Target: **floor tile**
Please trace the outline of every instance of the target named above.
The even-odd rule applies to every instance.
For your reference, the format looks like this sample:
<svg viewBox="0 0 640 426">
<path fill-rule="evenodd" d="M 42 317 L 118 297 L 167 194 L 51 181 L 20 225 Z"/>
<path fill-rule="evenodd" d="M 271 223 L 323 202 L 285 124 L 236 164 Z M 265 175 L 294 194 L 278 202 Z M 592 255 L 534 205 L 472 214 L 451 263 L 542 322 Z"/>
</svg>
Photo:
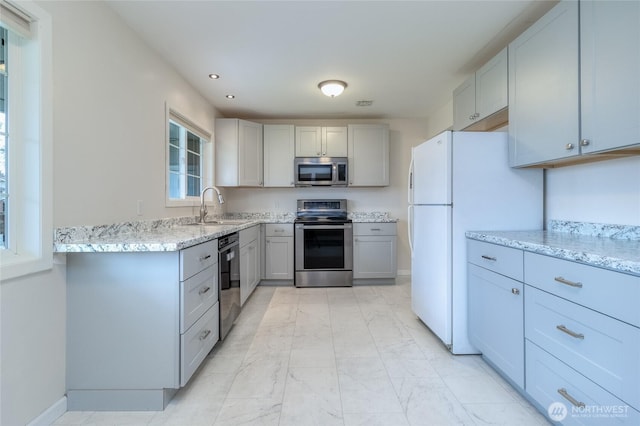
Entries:
<svg viewBox="0 0 640 426">
<path fill-rule="evenodd" d="M 59 418 L 55 425 L 113 425 L 222 426 L 246 425 L 301 426 L 307 425 L 372 426 L 443 425 L 547 425 L 546 419 L 479 356 L 454 356 L 411 311 L 409 277 L 399 277 L 396 285 L 329 288 L 258 287 L 248 300 L 226 339 L 218 343 L 186 386 L 178 392 L 163 412 L 69 412 Z"/>
</svg>

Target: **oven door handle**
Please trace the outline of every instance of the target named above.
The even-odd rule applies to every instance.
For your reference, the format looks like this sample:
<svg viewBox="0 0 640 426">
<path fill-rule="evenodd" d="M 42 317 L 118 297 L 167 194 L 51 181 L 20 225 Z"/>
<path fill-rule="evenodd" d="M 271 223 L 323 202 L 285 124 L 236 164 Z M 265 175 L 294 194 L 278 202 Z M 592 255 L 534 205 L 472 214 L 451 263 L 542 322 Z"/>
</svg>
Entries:
<svg viewBox="0 0 640 426">
<path fill-rule="evenodd" d="M 298 224 L 294 226 L 297 229 L 313 229 L 317 230 L 318 229 L 322 230 L 326 229 L 330 230 L 341 229 L 350 229 L 352 228 L 352 224 L 348 224 L 322 225 L 312 225 Z"/>
</svg>

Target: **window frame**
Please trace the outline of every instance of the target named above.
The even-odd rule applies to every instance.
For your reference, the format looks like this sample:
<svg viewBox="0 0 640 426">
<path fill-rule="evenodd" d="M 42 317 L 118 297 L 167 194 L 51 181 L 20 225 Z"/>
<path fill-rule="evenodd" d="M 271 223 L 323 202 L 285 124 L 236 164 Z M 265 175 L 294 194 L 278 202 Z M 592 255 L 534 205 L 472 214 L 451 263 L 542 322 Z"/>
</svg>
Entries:
<svg viewBox="0 0 640 426">
<path fill-rule="evenodd" d="M 53 265 L 53 145 L 52 21 L 50 15 L 32 1 L 20 2 L 20 10 L 30 18 L 30 31 L 27 33 L 10 21 L 2 21 L 3 27 L 8 29 L 9 80 L 8 127 L 10 132 L 8 165 L 8 189 L 9 197 L 7 219 L 9 223 L 8 249 L 0 249 L 0 282 L 51 269 Z"/>
<path fill-rule="evenodd" d="M 174 207 L 195 206 L 200 204 L 200 191 L 207 186 L 211 184 L 212 178 L 212 151 L 211 134 L 179 112 L 175 109 L 166 104 L 165 121 L 166 125 L 165 134 L 165 207 Z M 200 151 L 200 189 L 197 195 L 192 196 L 186 195 L 182 198 L 171 198 L 170 178 L 172 173 L 170 161 L 171 157 L 170 155 L 171 145 L 170 135 L 171 121 L 200 138 L 201 142 Z M 184 158 L 180 159 L 185 162 L 181 167 L 181 182 L 184 181 L 184 188 L 186 193 L 188 170 L 187 158 L 188 152 L 188 143 L 185 139 L 184 144 Z"/>
</svg>

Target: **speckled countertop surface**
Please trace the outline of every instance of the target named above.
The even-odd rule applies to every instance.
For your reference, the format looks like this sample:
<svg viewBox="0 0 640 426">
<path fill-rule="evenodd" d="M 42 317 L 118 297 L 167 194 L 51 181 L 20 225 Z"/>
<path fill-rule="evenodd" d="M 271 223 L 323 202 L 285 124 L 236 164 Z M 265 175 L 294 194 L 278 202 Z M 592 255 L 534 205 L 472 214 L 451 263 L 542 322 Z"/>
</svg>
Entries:
<svg viewBox="0 0 640 426">
<path fill-rule="evenodd" d="M 466 233 L 468 238 L 510 247 L 608 269 L 640 276 L 640 227 L 561 221 L 550 221 L 545 231 L 471 231 Z"/>
<path fill-rule="evenodd" d="M 91 252 L 134 252 L 157 251 L 176 251 L 263 223 L 294 223 L 295 213 L 235 213 L 220 217 L 208 218 L 208 220 L 217 220 L 223 223 L 201 226 L 188 225 L 194 222 L 194 217 L 173 218 L 148 221 L 127 222 L 107 225 L 68 227 L 63 227 L 56 229 L 54 237 L 54 251 L 58 253 Z M 397 222 L 386 213 L 372 212 L 374 213 L 350 213 L 349 217 L 355 222 Z"/>
</svg>

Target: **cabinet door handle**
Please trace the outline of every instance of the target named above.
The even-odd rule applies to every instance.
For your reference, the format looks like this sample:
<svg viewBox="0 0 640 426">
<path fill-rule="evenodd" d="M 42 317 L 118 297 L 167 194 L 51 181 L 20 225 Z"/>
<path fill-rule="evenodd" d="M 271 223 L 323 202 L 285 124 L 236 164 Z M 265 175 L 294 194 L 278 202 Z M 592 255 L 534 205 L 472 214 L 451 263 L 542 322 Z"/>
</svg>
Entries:
<svg viewBox="0 0 640 426">
<path fill-rule="evenodd" d="M 573 150 L 574 148 L 574 144 L 572 143 L 568 143 L 565 145 L 565 149 L 568 150 Z"/>
<path fill-rule="evenodd" d="M 481 255 L 482 258 L 486 260 L 493 261 L 497 261 L 497 258 L 495 257 L 490 256 L 486 255 Z"/>
<path fill-rule="evenodd" d="M 580 142 L 580 146 L 585 147 L 589 145 L 590 143 L 591 142 L 587 139 L 581 139 Z"/>
<path fill-rule="evenodd" d="M 554 278 L 555 281 L 572 287 L 581 288 L 583 286 L 581 282 L 575 282 L 567 280 L 560 276 Z"/>
<path fill-rule="evenodd" d="M 520 293 L 520 290 L 517 288 L 512 288 L 511 290 L 512 294 L 517 295 L 521 294 Z"/>
<path fill-rule="evenodd" d="M 371 231 L 379 231 L 377 232 L 381 231 L 381 228 L 370 228 Z"/>
<path fill-rule="evenodd" d="M 582 408 L 586 406 L 583 402 L 578 401 L 573 397 L 569 394 L 565 388 L 561 388 L 556 391 L 561 395 L 561 396 L 570 402 L 574 406 Z"/>
<path fill-rule="evenodd" d="M 211 287 L 207 286 L 208 287 L 204 287 L 200 289 L 199 294 L 200 295 L 202 295 L 206 293 L 211 290 Z"/>
<path fill-rule="evenodd" d="M 209 259 L 213 255 L 209 254 L 208 255 L 204 255 L 199 258 L 199 261 L 202 262 Z"/>
<path fill-rule="evenodd" d="M 582 333 L 578 333 L 571 330 L 566 327 L 567 326 L 561 325 L 557 325 L 556 328 L 561 331 L 569 335 L 574 338 L 583 340 L 584 339 L 584 335 Z"/>
<path fill-rule="evenodd" d="M 206 339 L 211 333 L 211 330 L 204 330 L 201 334 L 199 338 L 200 341 L 202 341 Z"/>
<path fill-rule="evenodd" d="M 274 232 L 280 232 L 280 233 L 284 232 L 284 229 L 275 229 Z"/>
</svg>

